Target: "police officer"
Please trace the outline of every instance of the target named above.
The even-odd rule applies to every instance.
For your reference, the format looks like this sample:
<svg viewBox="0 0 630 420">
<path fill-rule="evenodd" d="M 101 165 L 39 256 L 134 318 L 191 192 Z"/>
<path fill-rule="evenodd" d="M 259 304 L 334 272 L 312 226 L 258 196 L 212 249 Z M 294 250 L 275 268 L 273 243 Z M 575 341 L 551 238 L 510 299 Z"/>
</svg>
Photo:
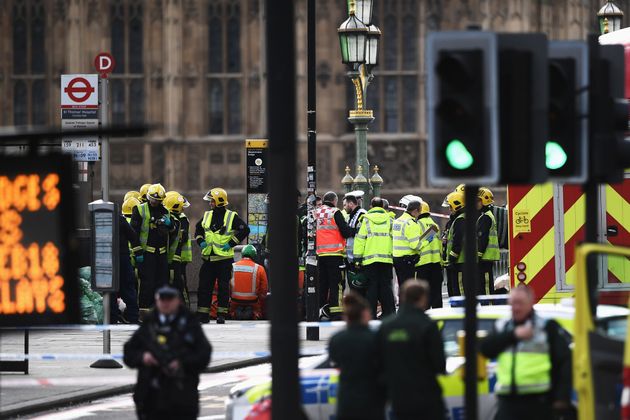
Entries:
<svg viewBox="0 0 630 420">
<path fill-rule="evenodd" d="M 344 319 L 347 325 L 346 329 L 337 333 L 330 339 L 329 352 L 331 363 L 336 367 L 340 369 L 336 419 L 341 420 L 381 420 L 385 418 L 385 390 L 382 383 L 381 368 L 378 358 L 376 336 L 369 328 L 369 322 L 371 318 L 369 303 L 361 296 L 355 292 L 351 292 L 343 298 Z"/>
<path fill-rule="evenodd" d="M 512 309 L 512 318 L 498 320 L 493 333 L 481 342 L 481 352 L 488 358 L 497 360 L 495 393 L 498 397 L 498 411 L 495 419 L 500 420 L 550 420 L 554 418 L 553 411 L 564 412 L 570 409 L 570 400 L 572 391 L 571 368 L 571 352 L 567 335 L 555 320 L 545 320 L 538 316 L 533 308 L 535 300 L 533 289 L 521 284 L 510 292 L 510 302 Z"/>
<path fill-rule="evenodd" d="M 353 231 L 355 235 L 359 230 L 362 217 L 368 212 L 361 207 L 359 203 L 365 192 L 361 191 L 354 191 L 345 195 L 343 201 L 343 206 L 348 216 L 348 225 Z M 347 239 L 346 254 L 347 263 L 352 264 L 354 259 L 353 254 L 354 235 L 353 235 Z"/>
<path fill-rule="evenodd" d="M 421 206 L 421 201 L 414 200 L 406 203 L 406 211 L 398 218 L 394 221 L 392 226 L 393 246 L 393 260 L 399 287 L 408 279 L 414 278 L 416 264 L 419 260 L 419 256 L 421 244 L 421 226 L 415 221 L 420 214 Z"/>
<path fill-rule="evenodd" d="M 447 285 L 450 296 L 461 296 L 464 294 L 463 275 L 464 253 L 464 219 L 465 215 L 464 210 L 465 205 L 463 193 L 455 191 L 447 195 L 445 201 L 448 205 L 452 214 L 452 222 L 448 230 L 446 252 L 445 258 L 447 262 Z"/>
<path fill-rule="evenodd" d="M 416 278 L 428 281 L 430 288 L 430 308 L 440 308 L 443 306 L 442 297 L 442 290 L 443 276 L 440 252 L 441 252 L 441 244 L 439 240 L 440 232 L 439 228 L 436 222 L 431 218 L 429 205 L 422 201 L 421 212 L 417 222 L 421 229 L 422 240 L 419 260 L 416 266 Z"/>
<path fill-rule="evenodd" d="M 383 207 L 383 200 L 379 197 L 374 197 L 371 202 L 371 209 L 365 214 L 359 231 L 355 237 L 354 248 L 355 265 L 361 267 L 368 280 L 367 297 L 371 306 L 373 317 L 377 318 L 377 300 L 381 303 L 383 317 L 395 312 L 395 306 L 392 285 L 393 278 L 392 233 L 392 219 L 388 213 Z"/>
<path fill-rule="evenodd" d="M 209 201 L 211 210 L 206 212 L 201 220 L 197 223 L 195 231 L 195 238 L 201 249 L 203 262 L 199 274 L 198 303 L 197 314 L 201 322 L 205 323 L 209 322 L 212 293 L 216 282 L 218 285 L 217 324 L 225 324 L 225 318 L 228 313 L 229 297 L 229 286 L 232 273 L 232 266 L 234 254 L 234 247 L 246 238 L 250 231 L 248 226 L 238 215 L 235 211 L 227 209 L 228 199 L 226 191 L 221 188 L 212 188 L 204 197 L 204 201 Z"/>
<path fill-rule="evenodd" d="M 388 395 L 396 420 L 411 420 L 424 419 L 439 420 L 445 418 L 445 406 L 442 396 L 442 391 L 436 377 L 446 371 L 446 360 L 441 336 L 437 325 L 424 313 L 429 297 L 429 287 L 427 282 L 414 279 L 406 282 L 402 287 L 401 298 L 402 303 L 397 315 L 384 320 L 377 334 L 377 344 Z"/>
<path fill-rule="evenodd" d="M 159 287 L 168 283 L 169 275 L 168 267 L 167 250 L 170 241 L 174 239 L 177 233 L 175 224 L 170 216 L 168 211 L 162 204 L 165 197 L 165 188 L 160 184 L 152 184 L 147 191 L 147 202 L 139 205 L 133 209 L 131 220 L 131 226 L 138 234 L 142 250 L 135 253 L 140 279 L 138 292 L 140 312 L 147 312 L 153 304 L 155 291 Z"/>
<path fill-rule="evenodd" d="M 199 395 L 198 390 L 199 376 L 209 363 L 212 349 L 197 320 L 183 305 L 178 290 L 167 285 L 161 287 L 155 295 L 155 307 L 149 315 L 124 346 L 124 361 L 127 366 L 138 369 L 137 383 L 134 392 L 134 400 L 139 419 L 196 419 L 199 412 Z"/>
<path fill-rule="evenodd" d="M 493 194 L 487 187 L 482 187 L 478 190 L 477 205 L 480 215 L 477 221 L 477 243 L 479 278 L 479 283 L 478 294 L 489 295 L 494 293 L 494 284 L 493 267 L 494 263 L 500 259 L 499 245 L 497 229 L 497 224 L 492 210 L 494 201 Z"/>
<path fill-rule="evenodd" d="M 320 286 L 320 307 L 324 311 L 325 305 L 328 305 L 331 320 L 340 320 L 342 311 L 341 302 L 343 294 L 346 247 L 346 239 L 354 235 L 354 231 L 348 226 L 341 212 L 337 207 L 338 199 L 336 192 L 329 191 L 323 197 L 323 205 L 315 211 L 316 225 L 316 251 L 318 259 L 318 271 Z"/>
<path fill-rule="evenodd" d="M 174 191 L 170 191 L 166 193 L 164 205 L 170 213 L 174 220 L 179 226 L 178 234 L 174 240 L 169 243 L 168 255 L 170 284 L 179 290 L 183 297 L 185 305 L 189 307 L 189 297 L 186 283 L 184 275 L 185 265 L 183 261 L 184 255 L 184 248 L 190 245 L 188 220 L 183 213 L 183 209 L 189 206 L 188 201 L 180 194 Z"/>
</svg>

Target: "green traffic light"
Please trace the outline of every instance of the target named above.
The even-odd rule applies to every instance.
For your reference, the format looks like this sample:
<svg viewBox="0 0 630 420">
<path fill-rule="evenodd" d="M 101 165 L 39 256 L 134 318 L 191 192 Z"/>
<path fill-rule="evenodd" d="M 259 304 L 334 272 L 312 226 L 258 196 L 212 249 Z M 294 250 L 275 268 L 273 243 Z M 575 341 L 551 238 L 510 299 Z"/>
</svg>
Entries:
<svg viewBox="0 0 630 420">
<path fill-rule="evenodd" d="M 567 155 L 561 145 L 556 142 L 552 141 L 548 141 L 546 144 L 546 167 L 551 170 L 556 170 L 562 168 L 566 164 L 567 160 Z"/>
<path fill-rule="evenodd" d="M 446 157 L 449 164 L 454 168 L 460 170 L 464 170 L 470 168 L 474 162 L 474 158 L 463 143 L 458 139 L 452 139 L 446 148 Z"/>
</svg>

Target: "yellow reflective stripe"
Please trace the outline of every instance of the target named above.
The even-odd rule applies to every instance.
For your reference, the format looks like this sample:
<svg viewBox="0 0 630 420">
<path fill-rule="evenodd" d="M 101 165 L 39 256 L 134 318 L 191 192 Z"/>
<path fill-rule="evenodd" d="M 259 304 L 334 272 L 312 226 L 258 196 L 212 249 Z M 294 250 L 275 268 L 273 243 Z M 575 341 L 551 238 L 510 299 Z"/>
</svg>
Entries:
<svg viewBox="0 0 630 420">
<path fill-rule="evenodd" d="M 197 310 L 198 313 L 210 313 L 210 308 L 206 307 L 198 307 Z"/>
<path fill-rule="evenodd" d="M 450 375 L 438 375 L 438 381 L 442 389 L 443 395 L 445 398 L 452 397 L 463 397 L 465 392 L 465 385 L 459 369 Z M 482 381 L 478 381 L 478 395 L 490 394 L 488 378 Z"/>
<path fill-rule="evenodd" d="M 271 381 L 266 383 L 254 386 L 245 392 L 245 396 L 247 400 L 250 404 L 254 404 L 260 401 L 265 398 L 271 397 Z"/>
</svg>

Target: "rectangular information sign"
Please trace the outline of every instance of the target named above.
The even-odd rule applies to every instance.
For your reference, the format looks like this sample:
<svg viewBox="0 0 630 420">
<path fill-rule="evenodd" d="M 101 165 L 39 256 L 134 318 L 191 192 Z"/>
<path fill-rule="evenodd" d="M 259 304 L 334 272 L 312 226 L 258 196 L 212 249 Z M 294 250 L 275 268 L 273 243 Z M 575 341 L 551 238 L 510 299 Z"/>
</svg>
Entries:
<svg viewBox="0 0 630 420">
<path fill-rule="evenodd" d="M 250 228 L 249 243 L 260 243 L 267 231 L 267 212 L 266 197 L 268 192 L 267 179 L 267 161 L 268 141 L 265 139 L 246 139 L 247 169 L 247 222 Z"/>
</svg>

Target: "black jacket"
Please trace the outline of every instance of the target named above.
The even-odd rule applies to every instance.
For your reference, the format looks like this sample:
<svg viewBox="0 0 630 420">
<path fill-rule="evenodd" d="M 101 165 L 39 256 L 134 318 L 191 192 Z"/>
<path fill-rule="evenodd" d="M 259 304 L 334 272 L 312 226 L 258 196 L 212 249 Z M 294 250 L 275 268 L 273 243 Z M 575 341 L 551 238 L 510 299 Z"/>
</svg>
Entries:
<svg viewBox="0 0 630 420">
<path fill-rule="evenodd" d="M 456 218 L 466 210 L 462 209 L 454 213 L 453 221 L 450 227 L 453 233 L 453 243 L 451 251 L 459 256 L 464 249 L 464 239 L 465 223 L 465 219 L 461 218 Z M 448 255 L 449 262 L 456 263 L 457 257 L 452 255 Z"/>
<path fill-rule="evenodd" d="M 156 309 L 149 315 L 124 346 L 124 363 L 131 368 L 138 368 L 137 383 L 134 392 L 134 398 L 140 419 L 147 413 L 177 411 L 188 416 L 198 414 L 198 392 L 199 376 L 209 363 L 212 349 L 196 317 L 183 306 L 171 321 L 163 325 Z M 148 367 L 143 364 L 143 353 L 149 351 L 161 363 L 161 367 Z M 180 360 L 181 369 L 174 373 L 165 371 L 165 367 L 174 359 Z"/>
<path fill-rule="evenodd" d="M 435 419 L 444 419 L 445 407 L 440 386 L 436 376 L 445 372 L 446 362 L 441 336 L 437 325 L 421 309 L 403 304 L 398 313 L 384 320 L 377 334 L 379 358 L 382 362 L 383 373 L 388 395 L 394 413 L 404 417 Z"/>
<path fill-rule="evenodd" d="M 174 239 L 177 233 L 177 225 L 173 221 L 173 217 L 170 216 L 168 210 L 161 204 L 154 207 L 149 205 L 149 212 L 151 220 L 149 234 L 148 233 L 147 245 L 157 248 L 166 247 L 168 246 L 169 241 Z M 138 206 L 133 208 L 130 225 L 139 236 L 140 234 L 143 221 L 138 209 Z M 168 228 L 166 225 L 156 222 L 165 216 L 169 216 L 171 220 L 171 224 Z"/>
<path fill-rule="evenodd" d="M 386 397 L 384 388 L 382 383 L 380 363 L 377 356 L 376 335 L 366 326 L 357 325 L 336 333 L 331 339 L 329 345 L 329 351 L 331 362 L 340 369 L 340 375 L 337 406 L 337 418 L 358 418 L 366 420 L 384 419 Z"/>
<path fill-rule="evenodd" d="M 489 206 L 484 206 L 480 211 L 480 215 L 477 221 L 477 250 L 478 254 L 482 254 L 485 252 L 489 242 L 490 231 L 492 226 L 492 220 L 489 216 L 485 214 L 487 211 L 493 209 Z"/>
<path fill-rule="evenodd" d="M 140 246 L 139 237 L 135 230 L 133 230 L 123 215 L 120 215 L 119 220 L 119 254 L 128 256 L 130 253 L 130 245 L 133 250 L 134 248 L 134 253 L 142 253 Z"/>
<path fill-rule="evenodd" d="M 237 240 L 232 239 L 229 243 L 231 247 L 234 247 L 241 243 L 249 234 L 250 230 L 247 224 L 236 214 L 231 225 Z M 213 211 L 210 228 L 214 232 L 218 231 L 224 227 L 224 218 L 226 210 L 226 207 L 216 207 Z M 205 240 L 205 232 L 203 226 L 202 227 L 203 218 L 198 221 L 195 230 L 195 239 L 199 245 Z"/>
<path fill-rule="evenodd" d="M 572 389 L 572 364 L 571 359 L 572 355 L 569 346 L 570 340 L 567 334 L 555 320 L 547 320 L 545 324 L 545 330 L 547 334 L 552 365 L 551 377 L 552 379 L 552 397 L 554 401 L 570 401 Z M 481 342 L 480 350 L 487 357 L 494 360 L 498 355 L 518 342 L 514 334 L 515 322 L 508 322 L 504 331 L 495 331 Z"/>
</svg>

